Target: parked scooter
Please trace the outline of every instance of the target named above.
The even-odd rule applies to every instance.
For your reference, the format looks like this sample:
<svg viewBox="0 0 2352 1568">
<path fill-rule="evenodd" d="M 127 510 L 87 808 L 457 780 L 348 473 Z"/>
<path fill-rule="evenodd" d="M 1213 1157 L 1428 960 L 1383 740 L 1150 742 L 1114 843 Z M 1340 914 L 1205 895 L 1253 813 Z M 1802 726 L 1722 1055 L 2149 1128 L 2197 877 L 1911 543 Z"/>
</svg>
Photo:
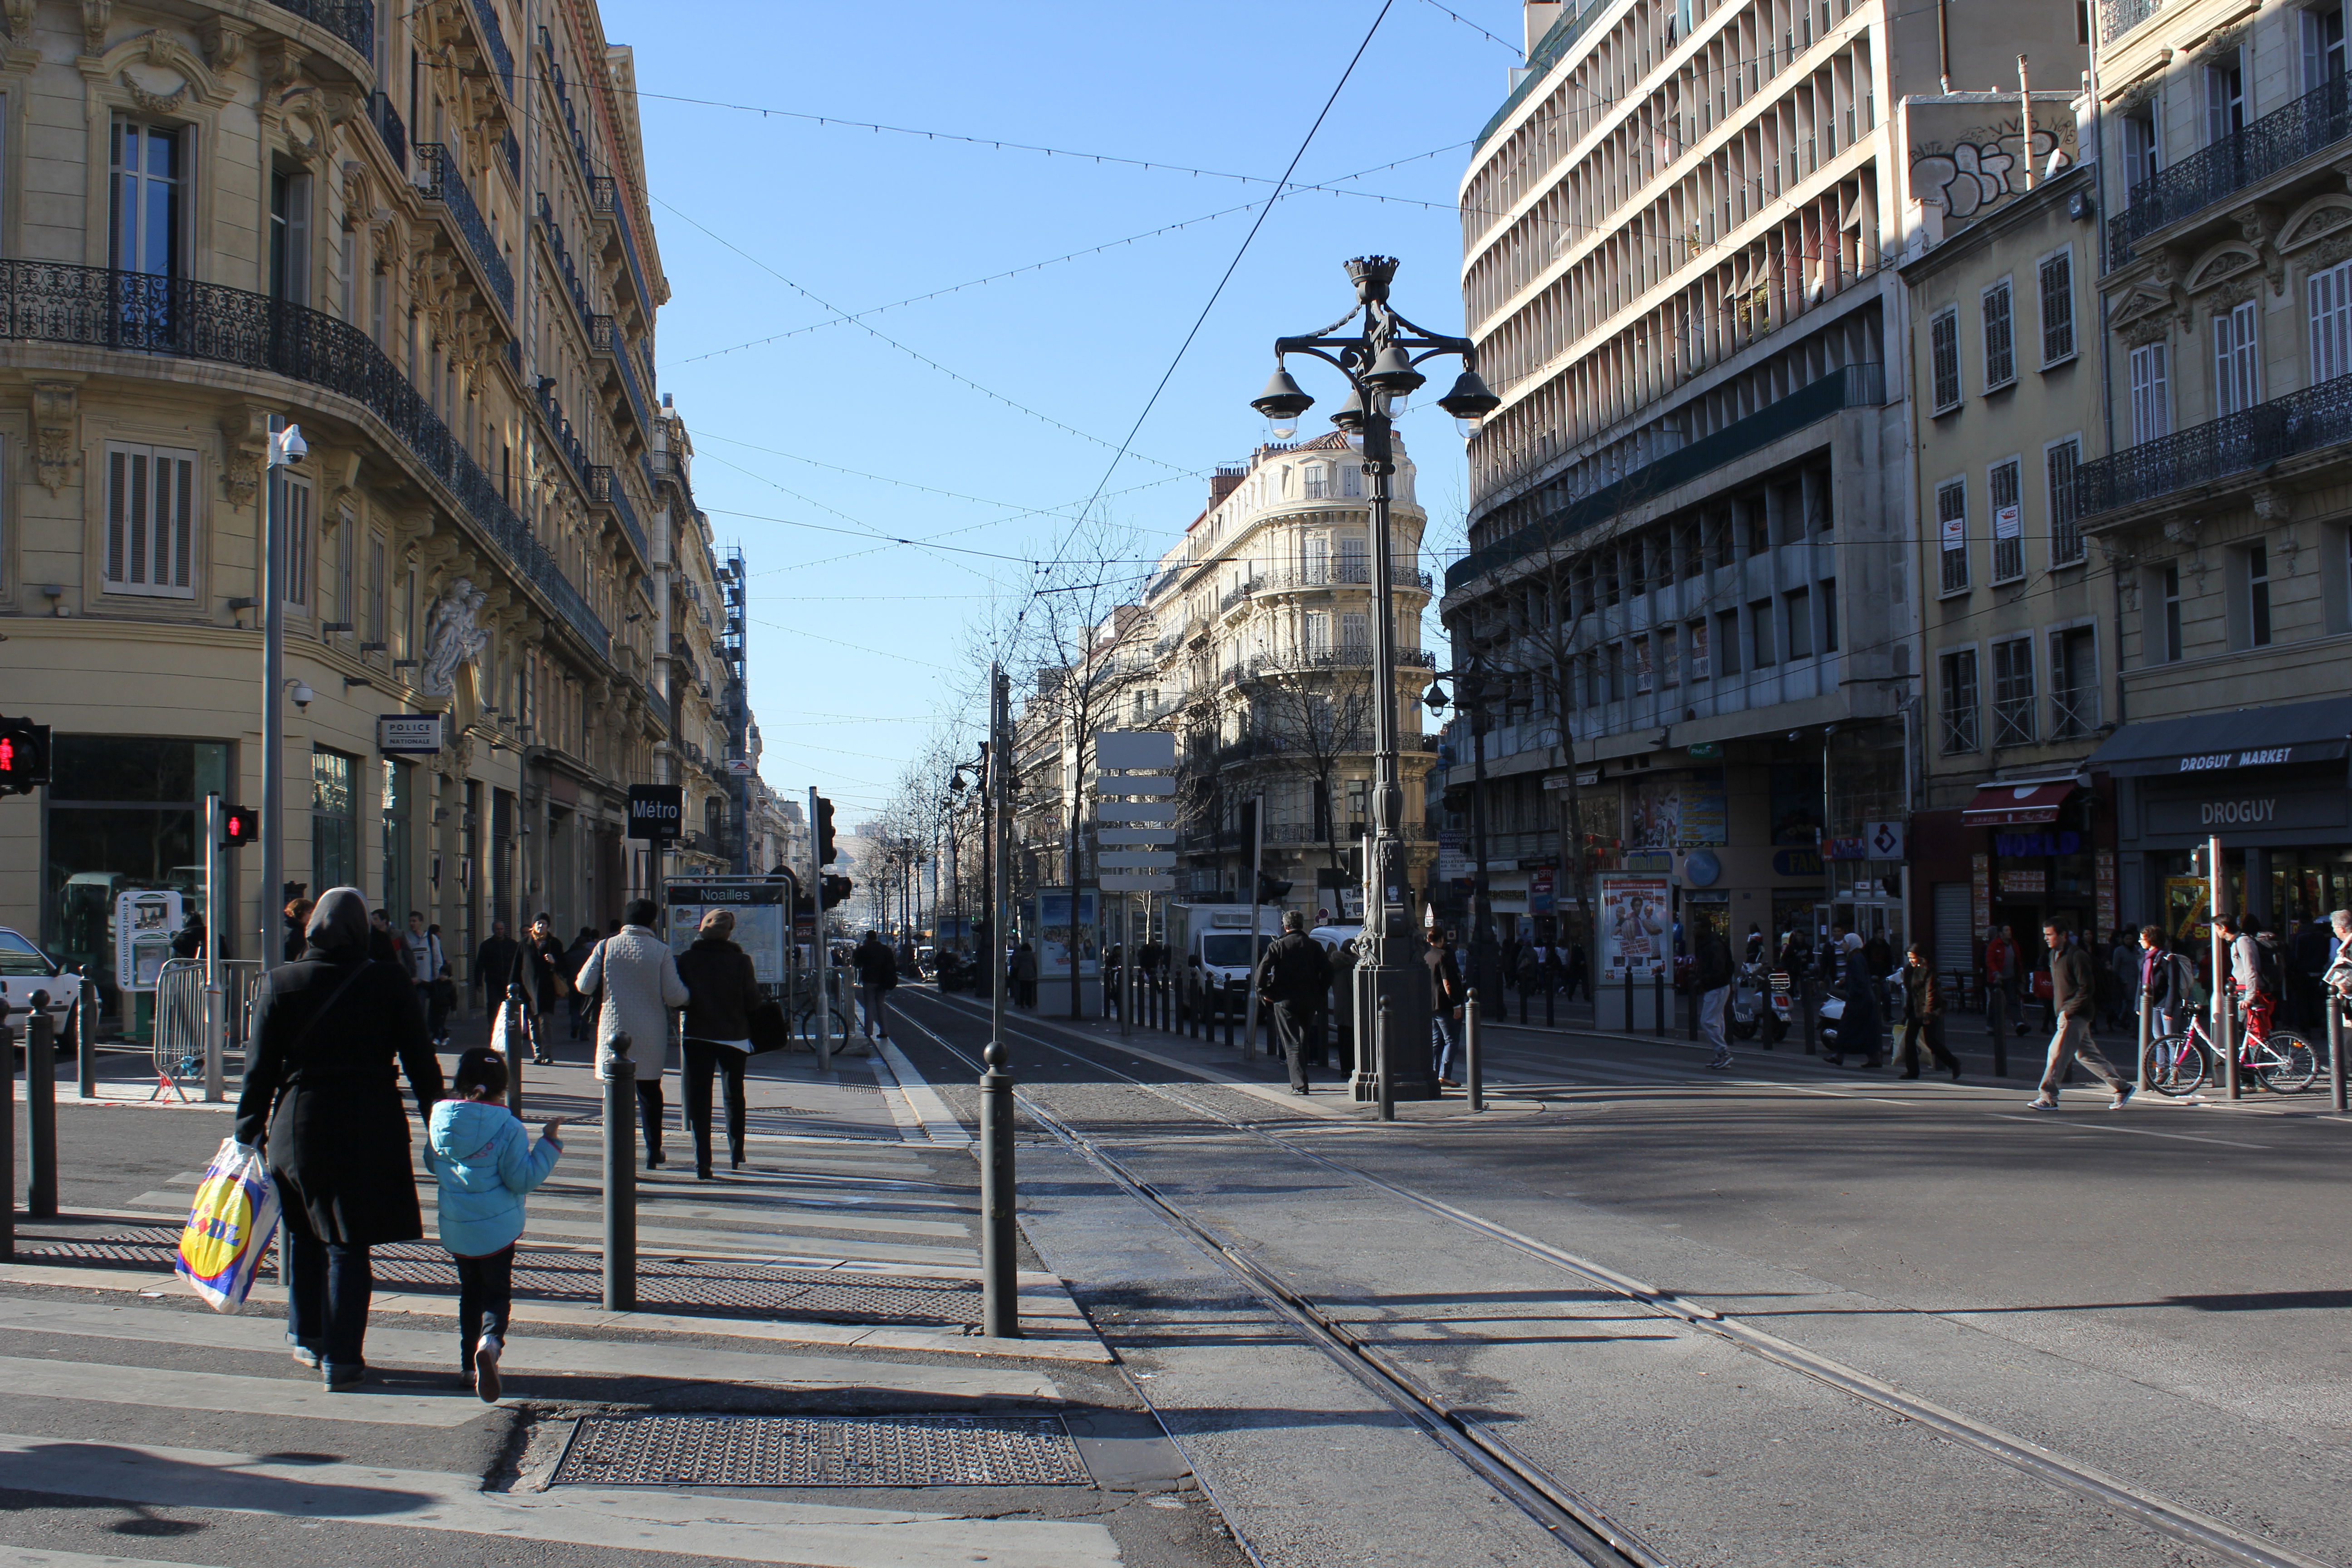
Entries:
<svg viewBox="0 0 2352 1568">
<path fill-rule="evenodd" d="M 1760 965 L 1747 962 L 1739 966 L 1735 975 L 1728 1001 L 1728 1027 L 1732 1036 L 1742 1040 L 1756 1037 L 1769 1012 L 1769 1004 Z"/>
</svg>

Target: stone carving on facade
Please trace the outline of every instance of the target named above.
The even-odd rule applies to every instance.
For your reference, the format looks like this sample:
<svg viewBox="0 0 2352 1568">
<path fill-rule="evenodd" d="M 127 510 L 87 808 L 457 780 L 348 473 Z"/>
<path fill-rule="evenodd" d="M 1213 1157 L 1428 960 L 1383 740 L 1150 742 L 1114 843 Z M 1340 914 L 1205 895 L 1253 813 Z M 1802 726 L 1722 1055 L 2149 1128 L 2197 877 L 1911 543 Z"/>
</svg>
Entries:
<svg viewBox="0 0 2352 1568">
<path fill-rule="evenodd" d="M 10 37 L 19 45 L 28 45 L 32 39 L 38 0 L 0 0 L 0 21 L 4 21 Z"/>
<path fill-rule="evenodd" d="M 2225 280 L 2260 267 L 2263 259 L 2254 249 L 2233 241 L 2226 243 L 2202 257 L 2191 268 L 2185 287 L 2189 293 L 2200 293 Z"/>
<path fill-rule="evenodd" d="M 233 68 L 243 56 L 249 29 L 246 24 L 226 17 L 215 17 L 200 25 L 195 32 L 207 64 L 216 72 L 225 72 Z"/>
<path fill-rule="evenodd" d="M 100 56 L 105 52 L 105 39 L 111 22 L 112 0 L 80 0 L 79 6 L 87 56 Z"/>
<path fill-rule="evenodd" d="M 474 587 L 470 578 L 459 577 L 429 608 L 424 652 L 419 668 L 418 689 L 432 697 L 454 694 L 457 671 L 461 666 L 476 660 L 488 643 L 490 631 L 477 624 L 489 595 Z"/>
<path fill-rule="evenodd" d="M 128 72 L 118 73 L 118 80 L 137 109 L 142 113 L 160 116 L 177 114 L 187 93 L 187 84 L 184 81 L 178 89 L 167 93 L 151 91 L 138 83 Z"/>
<path fill-rule="evenodd" d="M 2315 198 L 2294 211 L 2281 225 L 2273 243 L 2281 254 L 2292 254 L 2352 223 L 2352 196 L 2330 193 Z"/>
<path fill-rule="evenodd" d="M 269 433 L 269 410 L 259 405 L 245 405 L 220 424 L 224 438 L 224 459 L 222 479 L 225 498 L 239 508 L 254 505 L 262 476 Z"/>
<path fill-rule="evenodd" d="M 32 457 L 35 478 L 55 496 L 72 481 L 80 460 L 76 436 L 78 386 L 69 383 L 37 383 L 33 384 L 34 447 Z"/>
</svg>

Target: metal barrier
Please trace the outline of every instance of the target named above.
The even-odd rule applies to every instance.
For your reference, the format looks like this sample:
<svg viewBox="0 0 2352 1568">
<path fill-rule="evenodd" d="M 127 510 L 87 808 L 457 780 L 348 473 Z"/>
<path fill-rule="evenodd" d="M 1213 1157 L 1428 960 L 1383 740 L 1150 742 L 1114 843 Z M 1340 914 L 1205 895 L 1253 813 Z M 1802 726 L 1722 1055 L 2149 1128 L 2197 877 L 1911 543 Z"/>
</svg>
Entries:
<svg viewBox="0 0 2352 1568">
<path fill-rule="evenodd" d="M 154 1006 L 152 1052 L 158 1083 L 150 1100 L 170 1091 L 189 1099 L 183 1083 L 206 1089 L 212 1081 L 207 1067 L 223 1061 L 232 1050 L 242 1054 L 265 969 L 258 961 L 223 960 L 217 963 L 223 990 L 216 1050 L 207 1051 L 205 1023 L 207 996 L 204 961 L 197 959 L 167 960 L 159 973 Z"/>
</svg>

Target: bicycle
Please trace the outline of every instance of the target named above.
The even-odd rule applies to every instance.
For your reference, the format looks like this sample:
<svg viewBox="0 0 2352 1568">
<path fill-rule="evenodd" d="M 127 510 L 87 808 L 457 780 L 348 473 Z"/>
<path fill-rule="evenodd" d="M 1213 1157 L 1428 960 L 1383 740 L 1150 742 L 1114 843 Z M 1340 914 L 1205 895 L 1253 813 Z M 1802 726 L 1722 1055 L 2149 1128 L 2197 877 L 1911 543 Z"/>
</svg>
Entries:
<svg viewBox="0 0 2352 1568">
<path fill-rule="evenodd" d="M 788 1008 L 795 1040 L 806 1042 L 807 1048 L 814 1049 L 816 1037 L 816 984 L 814 975 L 803 971 L 793 977 Z M 836 986 L 829 988 L 830 1038 L 837 1047 L 846 1042 L 855 1026 L 847 1003 Z"/>
<path fill-rule="evenodd" d="M 2214 1074 L 2220 1056 L 2200 1016 L 2192 1016 L 2188 1028 L 2151 1039 L 2143 1060 L 2143 1079 L 2147 1087 L 2171 1099 L 2190 1096 Z M 2240 1042 L 2240 1069 L 2252 1072 L 2263 1088 L 2273 1092 L 2299 1092 L 2308 1088 L 2317 1074 L 2317 1057 L 2312 1047 L 2290 1030 L 2273 1028 L 2262 1040 Z"/>
</svg>

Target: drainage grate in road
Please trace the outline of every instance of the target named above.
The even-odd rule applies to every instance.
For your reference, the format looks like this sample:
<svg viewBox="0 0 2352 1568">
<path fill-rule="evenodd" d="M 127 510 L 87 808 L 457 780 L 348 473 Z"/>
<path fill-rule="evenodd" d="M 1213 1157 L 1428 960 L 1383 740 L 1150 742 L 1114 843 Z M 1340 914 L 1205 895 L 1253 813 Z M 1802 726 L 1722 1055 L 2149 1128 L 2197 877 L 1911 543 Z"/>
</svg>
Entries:
<svg viewBox="0 0 2352 1568">
<path fill-rule="evenodd" d="M 1086 1486 L 1092 1481 L 1071 1438 L 1058 1417 L 929 1415 L 853 1418 L 709 1415 L 583 1418 L 579 1422 L 552 1478 L 551 1485 L 802 1487 Z"/>
<path fill-rule="evenodd" d="M 978 1280 L 801 1268 L 730 1259 L 701 1260 L 643 1258 L 638 1266 L 638 1305 L 646 1310 L 710 1310 L 779 1315 L 803 1321 L 972 1327 L 980 1323 L 982 1289 Z M 59 1238 L 18 1247 L 20 1256 L 79 1262 L 136 1263 L 169 1268 L 176 1254 L 178 1229 L 139 1226 L 89 1238 Z M 602 1295 L 602 1259 L 595 1252 L 524 1248 L 516 1253 L 511 1281 L 517 1294 L 527 1299 L 594 1300 Z M 379 1245 L 371 1250 L 372 1273 L 375 1282 L 446 1293 L 457 1286 L 454 1266 L 446 1251 L 428 1243 Z"/>
</svg>

